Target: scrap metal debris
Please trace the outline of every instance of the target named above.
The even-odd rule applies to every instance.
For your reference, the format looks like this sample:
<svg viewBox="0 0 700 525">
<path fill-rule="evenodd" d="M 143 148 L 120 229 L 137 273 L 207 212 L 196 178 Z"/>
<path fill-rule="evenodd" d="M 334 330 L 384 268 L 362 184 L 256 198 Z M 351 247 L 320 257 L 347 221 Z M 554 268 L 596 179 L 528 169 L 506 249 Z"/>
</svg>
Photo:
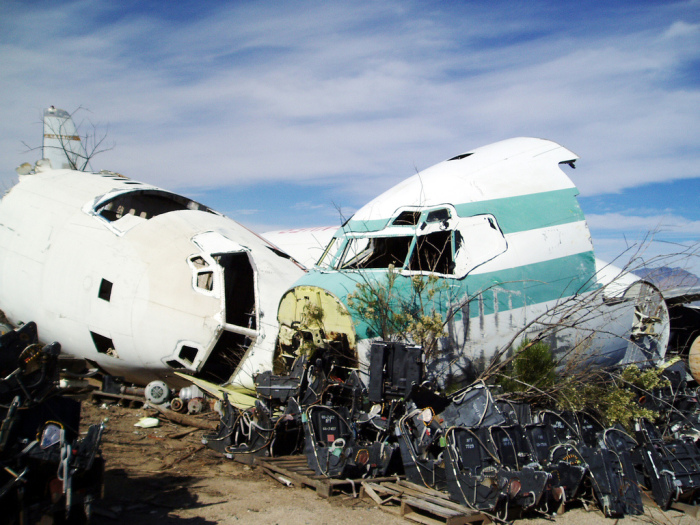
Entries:
<svg viewBox="0 0 700 525">
<path fill-rule="evenodd" d="M 448 395 L 425 383 L 421 347 L 380 341 L 371 347 L 368 385 L 329 348 L 318 348 L 295 359 L 289 375 L 259 374 L 256 378 L 257 400 L 253 408 L 237 408 L 223 395 L 221 420 L 216 432 L 203 436 L 205 445 L 232 458 L 251 462 L 254 457 L 276 457 L 302 452 L 316 475 L 343 479 L 372 478 L 401 474 L 410 482 L 442 492 L 458 503 L 501 519 L 529 509 L 551 514 L 573 500 L 595 501 L 607 517 L 643 514 L 642 491 L 649 493 L 663 510 L 675 502 L 696 503 L 700 494 L 700 451 L 697 443 L 700 425 L 695 383 L 680 361 L 662 372 L 667 382 L 649 392 L 639 392 L 639 404 L 658 409 L 660 423 L 637 419 L 633 434 L 619 425 L 607 428 L 592 413 L 540 410 L 533 414 L 531 406 L 494 395 L 491 388 L 481 381 Z"/>
<path fill-rule="evenodd" d="M 104 464 L 99 450 L 104 424 L 90 426 L 85 437 L 79 437 L 80 402 L 59 395 L 58 360 L 61 345 L 54 343 L 45 346 L 38 344 L 36 324 L 29 323 L 0 337 L 0 506 L 4 520 L 21 525 L 35 523 L 46 516 L 54 523 L 86 523 L 90 518 L 93 502 L 101 497 L 103 482 Z"/>
</svg>

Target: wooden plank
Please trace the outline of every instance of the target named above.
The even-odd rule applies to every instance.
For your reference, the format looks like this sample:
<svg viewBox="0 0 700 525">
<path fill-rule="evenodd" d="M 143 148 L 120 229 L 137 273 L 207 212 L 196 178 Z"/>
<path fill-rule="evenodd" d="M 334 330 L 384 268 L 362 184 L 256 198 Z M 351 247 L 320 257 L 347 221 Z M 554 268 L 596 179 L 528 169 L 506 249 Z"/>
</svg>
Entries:
<svg viewBox="0 0 700 525">
<path fill-rule="evenodd" d="M 289 457 L 265 458 L 265 461 L 288 465 L 308 465 L 308 462 L 305 456 L 287 456 Z"/>
<path fill-rule="evenodd" d="M 435 512 L 419 505 L 414 505 L 415 501 L 411 502 L 411 498 L 402 499 L 401 511 L 401 515 L 406 519 L 427 525 L 466 525 L 479 523 L 483 525 L 491 524 L 492 522 L 488 517 L 478 512 L 467 515 L 457 513 L 453 515 L 447 515 L 443 512 Z"/>
<path fill-rule="evenodd" d="M 449 500 L 449 495 L 445 493 L 431 488 L 416 484 L 406 480 L 402 480 L 397 481 L 397 485 L 398 485 L 418 491 L 427 494 L 444 499 Z"/>
<path fill-rule="evenodd" d="M 404 504 L 402 504 L 401 516 L 405 519 L 426 525 L 445 525 L 446 521 L 441 521 L 418 513 L 414 511 L 408 506 L 408 510 L 404 510 Z"/>
<path fill-rule="evenodd" d="M 271 461 L 267 461 L 263 462 L 259 462 L 263 467 L 283 473 L 301 473 L 307 475 L 314 472 L 311 469 L 292 466 L 291 467 L 282 463 L 275 462 Z"/>
<path fill-rule="evenodd" d="M 459 513 L 469 515 L 480 512 L 450 500 L 447 494 L 402 480 L 391 487 L 401 493 L 419 498 L 429 502 L 449 508 Z M 381 485 L 386 487 L 386 484 Z"/>
<path fill-rule="evenodd" d="M 392 484 L 384 483 L 377 483 L 373 481 L 371 482 L 367 481 L 363 481 L 363 484 L 368 484 L 375 492 L 382 493 L 390 495 L 401 495 L 403 492 L 394 488 L 390 486 Z"/>
<path fill-rule="evenodd" d="M 440 498 L 432 496 L 424 496 L 423 499 L 434 504 L 449 508 L 454 511 L 465 515 L 480 514 L 480 512 L 452 501 L 445 499 L 441 497 Z"/>
<path fill-rule="evenodd" d="M 419 508 L 445 518 L 457 516 L 461 514 L 460 512 L 433 503 L 426 500 L 409 496 L 406 496 L 401 500 L 412 507 Z"/>
<path fill-rule="evenodd" d="M 464 525 L 468 522 L 463 519 L 463 516 L 451 516 L 429 515 L 418 512 L 419 507 L 415 507 L 405 500 L 402 500 L 401 510 L 401 514 L 405 519 L 426 525 Z"/>
<path fill-rule="evenodd" d="M 402 517 L 400 505 L 394 506 L 383 505 L 383 506 L 378 507 L 384 512 L 386 512 L 393 515 L 398 517 Z"/>
<path fill-rule="evenodd" d="M 309 468 L 306 456 L 302 455 L 295 456 L 283 456 L 275 458 L 261 457 L 256 460 L 256 464 L 262 467 L 264 472 L 274 478 L 279 474 L 301 486 L 307 486 L 316 490 L 319 496 L 327 498 L 331 497 L 336 490 L 351 489 L 356 496 L 357 487 L 365 480 L 361 479 L 346 479 L 332 478 L 322 475 L 317 475 L 313 469 Z M 371 481 L 395 481 L 401 478 L 397 476 L 374 478 Z"/>
<path fill-rule="evenodd" d="M 362 481 L 362 485 L 364 492 L 370 496 L 370 498 L 374 500 L 377 505 L 382 506 L 384 502 L 375 491 L 372 487 L 372 484 Z"/>
<path fill-rule="evenodd" d="M 362 482 L 364 492 L 378 504 L 380 509 L 387 510 L 391 509 L 392 514 L 397 514 L 409 520 L 426 525 L 459 525 L 481 523 L 485 525 L 493 522 L 479 511 L 469 508 L 446 499 L 445 494 L 413 484 L 401 481 L 376 483 L 372 480 Z M 388 505 L 395 502 L 400 502 L 400 506 Z M 382 500 L 382 495 L 389 497 Z M 433 495 L 437 492 L 439 496 Z"/>
</svg>

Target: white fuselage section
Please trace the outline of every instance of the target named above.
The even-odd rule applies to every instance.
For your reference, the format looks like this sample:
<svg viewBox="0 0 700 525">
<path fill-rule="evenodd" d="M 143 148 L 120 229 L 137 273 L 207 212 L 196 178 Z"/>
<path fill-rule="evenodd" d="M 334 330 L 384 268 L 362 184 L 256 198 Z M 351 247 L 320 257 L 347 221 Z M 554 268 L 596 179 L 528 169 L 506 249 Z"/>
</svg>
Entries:
<svg viewBox="0 0 700 525">
<path fill-rule="evenodd" d="M 42 342 L 58 340 L 65 352 L 88 360 L 106 372 L 143 384 L 155 378 L 174 378 L 174 370 L 201 375 L 211 380 L 252 386 L 252 375 L 271 367 L 278 327 L 275 314 L 280 295 L 304 272 L 295 262 L 279 254 L 264 240 L 236 222 L 183 197 L 107 172 L 96 174 L 77 171 L 49 169 L 20 177 L 20 181 L 0 202 L 0 307 L 12 323 L 36 321 Z"/>
<path fill-rule="evenodd" d="M 361 367 L 368 362 L 368 348 L 377 337 L 411 340 L 411 335 L 397 330 L 392 314 L 439 316 L 447 334 L 436 331 L 440 355 L 431 356 L 432 366 L 444 377 L 459 375 L 464 367 L 479 360 L 483 364 L 514 347 L 525 338 L 546 339 L 554 353 L 571 361 L 601 364 L 628 363 L 664 357 L 669 332 L 668 311 L 658 291 L 648 284 L 633 284 L 636 280 L 621 270 L 597 262 L 586 220 L 577 200 L 578 190 L 560 166 L 573 164 L 579 156 L 555 143 L 544 139 L 520 137 L 474 149 L 416 173 L 361 207 L 334 235 L 319 262 L 283 296 L 278 313 L 282 351 L 290 355 L 305 334 L 294 337 L 295 331 L 336 335 L 343 332 Z M 291 253 L 305 245 L 304 238 L 296 246 L 292 235 L 277 236 L 276 241 Z M 309 323 L 308 311 L 322 311 L 317 317 L 326 325 Z M 435 288 L 417 292 L 416 283 L 429 287 L 432 278 Z"/>
</svg>

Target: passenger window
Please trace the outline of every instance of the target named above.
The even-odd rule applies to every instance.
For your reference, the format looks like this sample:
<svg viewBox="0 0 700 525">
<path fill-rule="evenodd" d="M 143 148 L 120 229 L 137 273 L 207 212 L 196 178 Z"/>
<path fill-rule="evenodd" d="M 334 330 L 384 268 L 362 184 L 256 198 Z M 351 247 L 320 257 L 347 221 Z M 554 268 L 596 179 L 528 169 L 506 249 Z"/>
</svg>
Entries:
<svg viewBox="0 0 700 525">
<path fill-rule="evenodd" d="M 191 263 L 195 266 L 194 267 L 198 269 L 207 267 L 208 263 L 200 256 L 195 256 L 190 259 Z"/>
<path fill-rule="evenodd" d="M 197 275 L 197 287 L 209 291 L 213 291 L 213 281 L 214 279 L 213 272 L 209 271 L 204 272 L 199 272 Z"/>
<path fill-rule="evenodd" d="M 110 302 L 111 298 L 112 284 L 111 282 L 106 280 L 107 279 L 102 279 L 98 292 L 98 298 Z"/>
</svg>

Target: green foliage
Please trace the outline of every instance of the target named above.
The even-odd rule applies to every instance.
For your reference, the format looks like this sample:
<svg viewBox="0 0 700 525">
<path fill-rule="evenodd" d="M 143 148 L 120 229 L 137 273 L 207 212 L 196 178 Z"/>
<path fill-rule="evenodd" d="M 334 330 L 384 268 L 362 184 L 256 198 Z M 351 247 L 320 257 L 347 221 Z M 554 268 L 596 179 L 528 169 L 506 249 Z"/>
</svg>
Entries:
<svg viewBox="0 0 700 525">
<path fill-rule="evenodd" d="M 662 369 L 656 369 L 652 368 L 642 371 L 635 365 L 630 365 L 621 372 L 618 382 L 622 385 L 628 385 L 646 391 L 650 391 L 655 388 L 661 388 L 669 385 L 669 381 L 661 377 Z"/>
<path fill-rule="evenodd" d="M 618 423 L 631 431 L 635 420 L 639 418 L 645 418 L 653 421 L 659 416 L 655 411 L 642 407 L 637 401 L 641 395 L 654 389 L 666 386 L 669 382 L 660 376 L 662 369 L 649 369 L 642 371 L 635 365 L 628 366 L 617 374 L 605 374 L 599 371 L 573 371 L 569 370 L 558 376 L 556 370 L 556 363 L 547 344 L 540 341 L 532 342 L 524 340 L 497 379 L 498 383 L 506 393 L 514 393 L 532 402 L 548 405 L 553 400 L 558 410 L 585 411 L 600 417 L 606 425 L 611 426 Z"/>
<path fill-rule="evenodd" d="M 563 378 L 563 384 L 556 394 L 556 404 L 559 409 L 577 411 L 585 410 L 600 415 L 606 425 L 613 425 L 620 422 L 627 430 L 632 431 L 634 421 L 639 418 L 645 418 L 653 421 L 658 417 L 658 413 L 650 409 L 642 407 L 637 401 L 644 392 L 648 392 L 655 388 L 666 386 L 669 382 L 660 376 L 662 369 L 649 369 L 642 371 L 635 365 L 630 365 L 618 374 L 611 377 L 604 381 L 600 378 L 588 378 L 584 380 L 579 377 L 569 379 Z"/>
<path fill-rule="evenodd" d="M 523 392 L 533 389 L 537 391 L 549 390 L 554 384 L 556 379 L 555 368 L 556 364 L 551 352 L 549 345 L 541 341 L 530 341 L 525 338 L 519 346 L 510 363 L 497 381 L 505 392 Z"/>
<path fill-rule="evenodd" d="M 380 337 L 384 340 L 396 340 L 410 342 L 423 346 L 426 357 L 430 357 L 437 348 L 438 339 L 445 334 L 445 323 L 439 309 L 440 293 L 449 286 L 435 275 L 415 275 L 410 277 L 410 286 L 406 287 L 399 286 L 400 273 L 391 265 L 384 280 L 366 280 L 356 285 L 356 289 L 347 296 L 348 307 L 356 313 L 354 317 L 367 325 L 368 337 Z"/>
</svg>

